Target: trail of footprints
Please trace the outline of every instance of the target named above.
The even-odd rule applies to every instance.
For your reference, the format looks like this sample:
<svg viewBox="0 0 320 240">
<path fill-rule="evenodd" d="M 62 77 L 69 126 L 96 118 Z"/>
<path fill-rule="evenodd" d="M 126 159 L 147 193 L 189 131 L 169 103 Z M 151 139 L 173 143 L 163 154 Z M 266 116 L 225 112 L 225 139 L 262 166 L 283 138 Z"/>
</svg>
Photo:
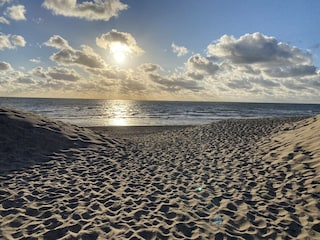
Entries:
<svg viewBox="0 0 320 240">
<path fill-rule="evenodd" d="M 320 232 L 319 200 L 320 196 L 319 179 L 315 172 L 310 166 L 304 165 L 296 172 L 294 161 L 299 153 L 311 158 L 311 154 L 298 147 L 284 161 L 274 154 L 275 149 L 265 152 L 257 151 L 256 141 L 269 134 L 273 129 L 282 125 L 284 121 L 264 122 L 254 121 L 230 121 L 171 132 L 164 132 L 131 139 L 127 147 L 117 145 L 111 150 L 100 145 L 80 149 L 73 149 L 52 155 L 53 161 L 18 172 L 0 177 L 0 238 L 27 239 L 163 239 L 289 239 L 316 239 Z"/>
</svg>

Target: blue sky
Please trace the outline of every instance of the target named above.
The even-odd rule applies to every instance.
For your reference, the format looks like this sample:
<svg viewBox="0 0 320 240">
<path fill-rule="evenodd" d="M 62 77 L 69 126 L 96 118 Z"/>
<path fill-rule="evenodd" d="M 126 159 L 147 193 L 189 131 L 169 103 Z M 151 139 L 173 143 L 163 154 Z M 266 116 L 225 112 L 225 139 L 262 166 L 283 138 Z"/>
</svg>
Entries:
<svg viewBox="0 0 320 240">
<path fill-rule="evenodd" d="M 223 1 L 211 0 L 194 1 L 190 0 L 179 1 L 175 0 L 140 0 L 136 1 L 106 0 L 77 1 L 73 0 L 0 0 L 0 96 L 59 97 L 122 99 L 225 101 L 292 102 L 305 102 L 320 103 L 320 32 L 317 28 L 320 24 L 320 2 L 316 0 L 272 0 L 264 1 L 244 0 L 240 1 L 228 0 Z"/>
</svg>

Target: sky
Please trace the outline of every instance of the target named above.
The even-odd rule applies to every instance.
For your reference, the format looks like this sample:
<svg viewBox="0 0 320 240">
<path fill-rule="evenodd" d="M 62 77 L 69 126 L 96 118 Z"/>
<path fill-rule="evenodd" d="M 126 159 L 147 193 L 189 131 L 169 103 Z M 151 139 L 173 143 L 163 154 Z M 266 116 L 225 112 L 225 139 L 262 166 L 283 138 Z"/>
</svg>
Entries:
<svg viewBox="0 0 320 240">
<path fill-rule="evenodd" d="M 77 0 L 0 0 L 0 96 L 33 97 L 78 98 L 189 101 L 276 102 L 311 103 L 320 103 L 320 0 L 238 0 L 182 0 Z"/>
</svg>

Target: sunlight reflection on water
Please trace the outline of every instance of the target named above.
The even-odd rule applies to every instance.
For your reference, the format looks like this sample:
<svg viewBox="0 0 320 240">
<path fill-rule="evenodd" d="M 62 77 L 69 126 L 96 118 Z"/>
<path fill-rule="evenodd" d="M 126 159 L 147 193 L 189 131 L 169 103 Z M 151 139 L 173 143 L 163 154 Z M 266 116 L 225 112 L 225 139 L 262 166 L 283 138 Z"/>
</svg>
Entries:
<svg viewBox="0 0 320 240">
<path fill-rule="evenodd" d="M 116 100 L 118 101 L 114 101 L 112 105 L 109 104 L 105 106 L 105 115 L 109 116 L 109 118 L 105 119 L 107 123 L 107 125 L 114 126 L 126 126 L 130 125 L 128 116 L 129 117 L 132 113 L 133 103 L 130 101 Z"/>
</svg>

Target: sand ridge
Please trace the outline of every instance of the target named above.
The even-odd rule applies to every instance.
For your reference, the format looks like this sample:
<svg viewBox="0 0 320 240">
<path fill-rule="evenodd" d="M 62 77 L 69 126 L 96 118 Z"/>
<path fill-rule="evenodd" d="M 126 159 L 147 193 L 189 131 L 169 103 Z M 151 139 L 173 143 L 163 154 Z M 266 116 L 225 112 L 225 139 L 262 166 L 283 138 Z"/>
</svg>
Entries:
<svg viewBox="0 0 320 240">
<path fill-rule="evenodd" d="M 47 136 L 46 142 L 53 142 L 54 148 L 43 147 L 40 140 L 34 145 L 23 145 L 25 150 L 32 147 L 37 149 L 39 143 L 45 150 L 41 155 L 45 160 L 16 169 L 6 162 L 6 156 L 22 157 L 24 161 L 31 157 L 24 152 L 14 156 L 14 150 L 23 147 L 10 143 L 12 148 L 1 154 L 1 163 L 11 171 L 4 171 L 0 176 L 0 239 L 71 239 L 285 239 L 319 239 L 320 235 L 319 175 L 318 168 L 319 157 L 318 144 L 313 144 L 319 137 L 320 123 L 319 118 L 228 120 L 207 125 L 147 132 L 146 134 L 121 133 L 121 139 L 111 132 L 95 131 L 66 124 L 24 112 L 0 108 L 0 123 L 9 125 L 11 130 L 0 134 L 2 144 L 8 138 L 21 137 L 21 131 L 39 138 L 44 137 L 33 130 L 45 129 L 60 134 L 59 144 L 55 143 L 56 135 L 42 134 Z M 288 142 L 293 134 L 298 142 Z M 18 114 L 23 121 L 14 121 Z M 17 166 L 22 161 L 16 158 Z M 27 127 L 21 122 L 27 122 Z M 12 130 L 18 127 L 18 132 Z"/>
</svg>

